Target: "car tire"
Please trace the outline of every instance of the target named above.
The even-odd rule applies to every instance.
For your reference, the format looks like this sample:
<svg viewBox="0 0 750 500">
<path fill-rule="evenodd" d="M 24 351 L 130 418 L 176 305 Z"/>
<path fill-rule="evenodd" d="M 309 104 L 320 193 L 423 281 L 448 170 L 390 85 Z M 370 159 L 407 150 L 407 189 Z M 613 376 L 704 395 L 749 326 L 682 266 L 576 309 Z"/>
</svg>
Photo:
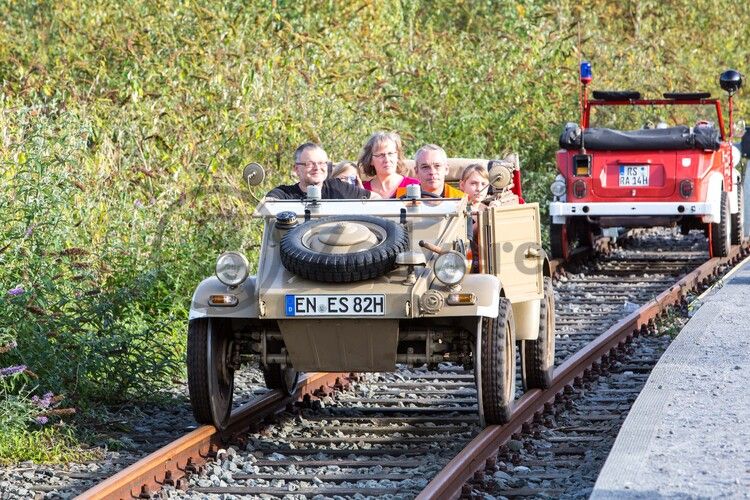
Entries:
<svg viewBox="0 0 750 500">
<path fill-rule="evenodd" d="M 711 257 L 725 257 L 729 255 L 731 243 L 730 211 L 728 193 L 722 191 L 720 200 L 721 206 L 721 217 L 719 223 L 711 223 Z"/>
<path fill-rule="evenodd" d="M 408 249 L 408 233 L 402 225 L 387 219 L 371 216 L 332 216 L 306 222 L 288 231 L 281 239 L 280 250 L 281 261 L 285 268 L 296 275 L 310 280 L 331 283 L 344 283 L 360 281 L 379 277 L 394 269 L 397 255 Z M 308 246 L 312 233 L 329 225 L 347 223 L 356 224 L 375 234 L 377 241 L 372 247 L 346 253 L 335 253 L 316 250 Z"/>
<path fill-rule="evenodd" d="M 194 416 L 198 423 L 213 425 L 221 430 L 226 427 L 231 413 L 234 384 L 234 368 L 230 365 L 233 348 L 233 340 L 228 321 L 212 318 L 190 319 L 188 330 L 187 363 L 189 397 Z"/>
<path fill-rule="evenodd" d="M 539 335 L 536 340 L 521 340 L 522 348 L 521 357 L 523 385 L 524 390 L 537 388 L 546 389 L 550 387 L 553 377 L 555 357 L 555 306 L 553 285 L 551 277 L 544 277 L 544 296 L 540 304 Z"/>
<path fill-rule="evenodd" d="M 738 209 L 737 213 L 731 215 L 731 244 L 738 245 L 743 243 L 745 237 L 744 232 L 744 193 L 742 183 L 737 183 L 736 185 L 738 205 Z"/>
<path fill-rule="evenodd" d="M 497 318 L 481 317 L 481 371 L 479 375 L 481 382 L 481 402 L 485 425 L 501 425 L 507 423 L 511 418 L 515 394 L 515 377 L 516 367 L 515 344 L 515 328 L 511 304 L 507 297 L 500 298 Z"/>
</svg>

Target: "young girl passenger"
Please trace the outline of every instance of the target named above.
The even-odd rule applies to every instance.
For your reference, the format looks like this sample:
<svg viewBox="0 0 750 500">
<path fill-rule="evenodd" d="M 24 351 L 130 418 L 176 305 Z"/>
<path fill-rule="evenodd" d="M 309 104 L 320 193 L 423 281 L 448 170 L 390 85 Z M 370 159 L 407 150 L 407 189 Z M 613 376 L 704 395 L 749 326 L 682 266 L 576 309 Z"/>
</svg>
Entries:
<svg viewBox="0 0 750 500">
<path fill-rule="evenodd" d="M 461 190 L 467 195 L 471 207 L 472 217 L 474 221 L 474 237 L 471 242 L 472 258 L 471 273 L 479 272 L 478 223 L 478 212 L 487 208 L 483 201 L 488 196 L 489 183 L 489 175 L 487 169 L 481 165 L 475 163 L 469 165 L 464 169 L 459 186 Z"/>
<path fill-rule="evenodd" d="M 479 164 L 475 163 L 467 166 L 463 172 L 459 187 L 468 197 L 472 212 L 475 213 L 486 208 L 482 202 L 488 196 L 489 183 L 489 175 L 487 169 Z"/>
</svg>

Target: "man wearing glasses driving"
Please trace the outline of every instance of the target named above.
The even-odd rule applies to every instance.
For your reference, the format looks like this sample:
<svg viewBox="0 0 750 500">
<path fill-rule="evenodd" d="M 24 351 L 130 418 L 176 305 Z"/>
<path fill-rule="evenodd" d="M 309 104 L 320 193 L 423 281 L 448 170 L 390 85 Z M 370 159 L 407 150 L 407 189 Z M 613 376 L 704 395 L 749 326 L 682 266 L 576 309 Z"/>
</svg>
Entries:
<svg viewBox="0 0 750 500">
<path fill-rule="evenodd" d="M 304 143 L 295 150 L 294 157 L 294 170 L 300 182 L 292 185 L 282 185 L 275 188 L 268 193 L 265 197 L 276 199 L 304 199 L 307 195 L 308 187 L 314 185 L 321 186 L 321 199 L 345 199 L 380 198 L 378 195 L 336 178 L 327 179 L 329 162 L 328 155 L 322 147 L 314 143 Z"/>
</svg>

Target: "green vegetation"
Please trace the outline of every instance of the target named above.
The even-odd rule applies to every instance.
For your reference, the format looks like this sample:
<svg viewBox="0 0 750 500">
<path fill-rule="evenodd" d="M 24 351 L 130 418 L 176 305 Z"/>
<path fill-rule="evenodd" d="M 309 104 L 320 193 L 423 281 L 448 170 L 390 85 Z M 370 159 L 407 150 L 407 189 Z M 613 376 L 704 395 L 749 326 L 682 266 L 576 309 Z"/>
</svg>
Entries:
<svg viewBox="0 0 750 500">
<path fill-rule="evenodd" d="M 218 251 L 238 248 L 254 260 L 259 228 L 248 219 L 255 203 L 239 176 L 245 163 L 257 160 L 270 169 L 270 184 L 290 180 L 291 151 L 302 141 L 321 141 L 335 160 L 355 158 L 368 134 L 377 129 L 399 130 L 411 155 L 424 142 L 443 144 L 451 155 L 496 155 L 517 150 L 523 162 L 526 199 L 544 203 L 554 171 L 554 153 L 561 124 L 577 118 L 577 64 L 580 57 L 593 61 L 596 88 L 633 88 L 651 96 L 663 91 L 709 90 L 718 96 L 718 73 L 728 67 L 742 68 L 750 58 L 746 35 L 750 18 L 744 3 L 726 0 L 677 2 L 636 1 L 380 1 L 240 2 L 12 0 L 0 5 L 0 287 L 0 345 L 15 338 L 19 348 L 0 354 L 0 367 L 23 363 L 34 370 L 40 390 L 60 394 L 78 408 L 97 403 L 147 398 L 183 372 L 185 325 L 190 296 L 198 281 L 211 273 Z M 738 103 L 738 116 L 746 109 L 747 90 Z"/>
</svg>

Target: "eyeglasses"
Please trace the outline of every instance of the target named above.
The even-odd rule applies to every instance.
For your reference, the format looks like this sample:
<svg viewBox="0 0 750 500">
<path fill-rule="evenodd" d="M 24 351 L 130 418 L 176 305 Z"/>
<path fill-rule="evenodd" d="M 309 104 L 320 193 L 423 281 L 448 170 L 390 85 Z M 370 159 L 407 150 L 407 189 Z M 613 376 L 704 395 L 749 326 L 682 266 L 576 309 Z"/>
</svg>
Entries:
<svg viewBox="0 0 750 500">
<path fill-rule="evenodd" d="M 330 166 L 330 162 L 317 162 L 309 161 L 307 162 L 297 162 L 296 161 L 295 166 L 303 166 L 307 168 L 312 168 L 316 167 L 323 168 Z"/>
<path fill-rule="evenodd" d="M 398 152 L 389 152 L 385 153 L 373 154 L 372 157 L 376 159 L 383 159 L 387 157 L 390 157 L 397 156 Z"/>
</svg>

